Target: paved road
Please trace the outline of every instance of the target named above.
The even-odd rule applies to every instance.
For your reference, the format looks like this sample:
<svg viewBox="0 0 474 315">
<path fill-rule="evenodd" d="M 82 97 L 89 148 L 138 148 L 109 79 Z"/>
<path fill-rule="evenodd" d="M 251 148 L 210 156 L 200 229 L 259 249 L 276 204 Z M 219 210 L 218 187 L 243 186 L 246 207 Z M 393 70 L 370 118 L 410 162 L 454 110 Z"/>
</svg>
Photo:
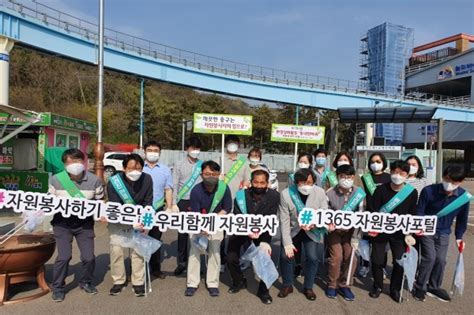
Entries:
<svg viewBox="0 0 474 315">
<path fill-rule="evenodd" d="M 209 297 L 203 283 L 194 298 L 184 297 L 185 277 L 174 277 L 171 272 L 175 269 L 176 233 L 172 231 L 165 233 L 165 254 L 163 269 L 169 276 L 164 280 L 156 280 L 152 282 L 153 292 L 146 298 L 135 298 L 129 288 L 117 297 L 108 296 L 108 292 L 112 284 L 109 272 L 108 239 L 105 227 L 97 223 L 96 232 L 97 239 L 96 244 L 97 264 L 95 281 L 99 290 L 99 294 L 91 297 L 86 295 L 77 288 L 77 277 L 80 271 L 80 264 L 78 258 L 78 252 L 75 248 L 67 283 L 68 293 L 63 303 L 52 303 L 50 295 L 25 303 L 0 307 L 0 314 L 127 314 L 141 312 L 167 314 L 220 314 L 224 313 L 235 314 L 278 314 L 304 312 L 327 314 L 408 314 L 412 313 L 425 314 L 470 314 L 473 295 L 474 273 L 470 271 L 474 265 L 474 237 L 469 231 L 466 236 L 467 249 L 465 253 L 466 275 L 466 288 L 463 296 L 450 303 L 445 303 L 429 298 L 423 304 L 404 294 L 409 299 L 402 304 L 397 304 L 390 299 L 388 295 L 383 295 L 376 301 L 367 296 L 370 280 L 356 280 L 354 291 L 357 301 L 347 302 L 340 297 L 335 300 L 325 298 L 322 284 L 318 283 L 315 289 L 318 299 L 314 302 L 307 301 L 302 294 L 296 292 L 285 299 L 281 299 L 276 296 L 281 283 L 280 279 L 270 291 L 275 300 L 271 306 L 263 305 L 254 295 L 257 289 L 255 281 L 249 281 L 249 289 L 233 296 L 226 292 L 229 285 L 229 277 L 225 273 L 221 278 L 221 296 L 216 298 Z M 453 244 L 450 245 L 449 259 L 444 286 L 446 289 L 450 288 L 456 254 Z M 53 257 L 47 264 L 47 280 L 51 281 Z M 302 290 L 301 278 L 295 288 Z M 252 278 L 252 274 L 248 270 L 247 278 Z M 384 290 L 388 291 L 388 281 Z"/>
</svg>

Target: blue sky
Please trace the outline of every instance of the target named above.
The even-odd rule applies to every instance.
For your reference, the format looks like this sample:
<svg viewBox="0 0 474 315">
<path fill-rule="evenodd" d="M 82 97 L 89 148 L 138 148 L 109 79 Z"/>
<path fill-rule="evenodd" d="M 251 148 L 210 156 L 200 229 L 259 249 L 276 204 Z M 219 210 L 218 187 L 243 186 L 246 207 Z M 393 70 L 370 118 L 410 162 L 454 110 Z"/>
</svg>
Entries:
<svg viewBox="0 0 474 315">
<path fill-rule="evenodd" d="M 179 48 L 236 61 L 286 70 L 357 81 L 359 69 L 359 37 L 368 29 L 386 21 L 415 28 L 415 46 L 458 33 L 474 33 L 474 1 L 470 0 L 419 1 L 413 0 L 335 0 L 331 1 L 305 0 L 296 1 L 270 0 L 106 0 L 106 26 L 110 28 Z M 38 0 L 53 7 L 92 21 L 97 21 L 98 0 Z"/>
</svg>

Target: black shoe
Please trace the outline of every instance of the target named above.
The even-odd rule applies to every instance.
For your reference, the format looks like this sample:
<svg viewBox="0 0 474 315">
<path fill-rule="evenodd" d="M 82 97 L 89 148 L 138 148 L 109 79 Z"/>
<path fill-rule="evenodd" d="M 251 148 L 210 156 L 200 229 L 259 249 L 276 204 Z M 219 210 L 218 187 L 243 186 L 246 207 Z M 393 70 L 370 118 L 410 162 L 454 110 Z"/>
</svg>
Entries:
<svg viewBox="0 0 474 315">
<path fill-rule="evenodd" d="M 90 283 L 86 283 L 80 286 L 80 288 L 86 293 L 90 295 L 94 295 L 98 293 L 98 291 L 95 286 Z"/>
<path fill-rule="evenodd" d="M 177 276 L 181 275 L 185 270 L 186 272 L 186 266 L 184 265 L 178 265 L 174 271 L 174 275 Z"/>
<path fill-rule="evenodd" d="M 272 304 L 273 301 L 271 296 L 270 296 L 268 292 L 266 293 L 256 295 L 260 298 L 260 299 L 263 304 Z"/>
<path fill-rule="evenodd" d="M 247 288 L 246 278 L 240 284 L 236 285 L 233 286 L 228 289 L 228 293 L 233 294 L 237 293 L 241 290 Z"/>
<path fill-rule="evenodd" d="M 139 285 L 141 286 L 133 286 L 133 291 L 136 297 L 141 297 L 145 296 L 145 290 L 144 285 Z"/>
<path fill-rule="evenodd" d="M 428 290 L 427 295 L 431 297 L 435 298 L 443 302 L 450 302 L 451 300 L 451 299 L 449 295 L 445 290 L 441 289 L 435 289 L 431 290 Z"/>
<path fill-rule="evenodd" d="M 165 279 L 166 277 L 166 276 L 163 272 L 159 271 L 155 271 L 154 273 L 153 271 L 153 276 L 158 279 Z"/>
<path fill-rule="evenodd" d="M 60 302 L 64 301 L 65 295 L 65 293 L 61 291 L 53 291 L 52 296 L 52 300 L 55 302 Z"/>
<path fill-rule="evenodd" d="M 392 299 L 393 300 L 398 303 L 401 303 L 402 302 L 401 299 L 400 291 L 392 291 L 391 290 L 390 295 Z"/>
<path fill-rule="evenodd" d="M 115 296 L 119 295 L 121 292 L 126 286 L 126 284 L 114 284 L 112 288 L 110 290 L 110 295 Z"/>
<path fill-rule="evenodd" d="M 426 293 L 424 290 L 418 289 L 414 288 L 416 289 L 413 289 L 412 294 L 415 300 L 423 302 L 425 301 L 425 297 Z"/>
<path fill-rule="evenodd" d="M 373 288 L 369 294 L 370 297 L 373 298 L 379 298 L 380 294 L 381 294 L 382 290 L 378 288 Z"/>
</svg>

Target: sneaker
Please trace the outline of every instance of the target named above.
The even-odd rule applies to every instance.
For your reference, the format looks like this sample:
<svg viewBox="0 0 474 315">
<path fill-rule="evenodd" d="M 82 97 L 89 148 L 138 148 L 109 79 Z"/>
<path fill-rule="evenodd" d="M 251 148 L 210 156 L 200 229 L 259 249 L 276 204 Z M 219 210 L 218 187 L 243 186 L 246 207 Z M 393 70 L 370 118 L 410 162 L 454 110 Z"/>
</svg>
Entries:
<svg viewBox="0 0 474 315">
<path fill-rule="evenodd" d="M 336 289 L 332 288 L 327 288 L 325 292 L 326 296 L 331 299 L 335 299 L 337 295 Z"/>
<path fill-rule="evenodd" d="M 350 288 L 346 287 L 341 287 L 343 288 L 339 288 L 338 293 L 341 294 L 346 301 L 354 301 L 355 297 L 353 293 Z"/>
<path fill-rule="evenodd" d="M 428 290 L 426 294 L 431 297 L 435 298 L 443 302 L 447 302 L 451 301 L 451 299 L 449 295 L 445 290 L 441 289 L 435 289 L 431 290 Z"/>
<path fill-rule="evenodd" d="M 90 283 L 86 283 L 82 285 L 81 284 L 80 289 L 81 289 L 86 293 L 90 295 L 94 295 L 98 293 L 98 291 L 95 286 Z"/>
<path fill-rule="evenodd" d="M 65 295 L 65 293 L 61 291 L 53 291 L 52 296 L 52 300 L 55 302 L 60 302 L 64 301 Z"/>
<path fill-rule="evenodd" d="M 358 273 L 361 278 L 365 278 L 367 277 L 369 272 L 369 268 L 364 266 L 360 268 L 359 273 Z"/>
<path fill-rule="evenodd" d="M 182 274 L 186 271 L 186 266 L 184 265 L 178 265 L 174 271 L 174 275 L 177 276 L 181 275 Z"/>
<path fill-rule="evenodd" d="M 145 289 L 144 285 L 141 285 L 137 286 L 133 286 L 133 291 L 136 297 L 141 297 L 145 296 Z"/>
<path fill-rule="evenodd" d="M 374 287 L 369 294 L 370 297 L 373 298 L 379 298 L 380 295 L 382 291 L 381 289 L 377 288 Z"/>
<path fill-rule="evenodd" d="M 425 301 L 425 297 L 426 293 L 424 290 L 414 288 L 412 292 L 413 297 L 418 301 L 424 302 Z"/>
<path fill-rule="evenodd" d="M 115 296 L 119 295 L 123 289 L 124 288 L 126 287 L 126 284 L 114 284 L 112 288 L 110 290 L 110 295 Z"/>
<path fill-rule="evenodd" d="M 197 288 L 191 287 L 187 287 L 185 292 L 185 296 L 190 297 L 192 297 L 195 293 L 197 290 Z"/>
<path fill-rule="evenodd" d="M 212 297 L 218 297 L 220 293 L 218 288 L 208 288 L 209 294 Z"/>
<path fill-rule="evenodd" d="M 237 293 L 242 290 L 246 288 L 247 288 L 246 278 L 240 284 L 231 286 L 228 290 L 228 293 L 233 294 Z"/>
</svg>

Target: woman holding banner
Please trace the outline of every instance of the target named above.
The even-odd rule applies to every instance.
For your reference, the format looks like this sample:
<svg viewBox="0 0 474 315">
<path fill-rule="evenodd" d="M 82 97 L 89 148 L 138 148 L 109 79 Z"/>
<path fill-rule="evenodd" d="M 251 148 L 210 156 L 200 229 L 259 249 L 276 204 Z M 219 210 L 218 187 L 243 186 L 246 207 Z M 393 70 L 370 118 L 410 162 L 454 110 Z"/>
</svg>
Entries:
<svg viewBox="0 0 474 315">
<path fill-rule="evenodd" d="M 307 168 L 303 168 L 296 171 L 294 178 L 295 184 L 284 190 L 281 194 L 280 204 L 278 212 L 282 236 L 282 247 L 280 263 L 283 281 L 283 286 L 278 295 L 279 298 L 284 298 L 293 292 L 294 270 L 295 243 L 302 242 L 305 251 L 306 261 L 304 268 L 304 288 L 303 293 L 308 300 L 312 301 L 316 300 L 316 296 L 313 290 L 314 281 L 319 263 L 322 259 L 324 247 L 324 239 L 325 229 L 315 229 L 313 225 L 300 226 L 298 219 L 298 215 L 303 208 L 307 207 L 315 209 L 327 209 L 328 205 L 326 196 L 324 190 L 319 187 L 315 186 L 316 177 L 313 171 Z"/>
<path fill-rule="evenodd" d="M 124 172 L 116 174 L 110 178 L 107 187 L 108 201 L 123 204 L 149 206 L 153 206 L 153 182 L 151 176 L 143 172 L 144 162 L 142 158 L 137 154 L 131 153 L 123 161 Z M 133 233 L 134 228 L 140 230 L 141 226 L 132 226 L 115 223 L 113 224 L 109 223 L 108 228 L 111 239 L 110 254 L 110 268 L 113 281 L 113 286 L 110 291 L 110 295 L 118 296 L 126 285 L 126 272 L 124 262 L 123 247 L 118 245 L 114 242 L 114 238 L 119 238 Z M 131 250 L 131 278 L 133 289 L 135 296 L 140 297 L 145 296 L 145 265 L 144 258 L 133 249 Z"/>
</svg>

